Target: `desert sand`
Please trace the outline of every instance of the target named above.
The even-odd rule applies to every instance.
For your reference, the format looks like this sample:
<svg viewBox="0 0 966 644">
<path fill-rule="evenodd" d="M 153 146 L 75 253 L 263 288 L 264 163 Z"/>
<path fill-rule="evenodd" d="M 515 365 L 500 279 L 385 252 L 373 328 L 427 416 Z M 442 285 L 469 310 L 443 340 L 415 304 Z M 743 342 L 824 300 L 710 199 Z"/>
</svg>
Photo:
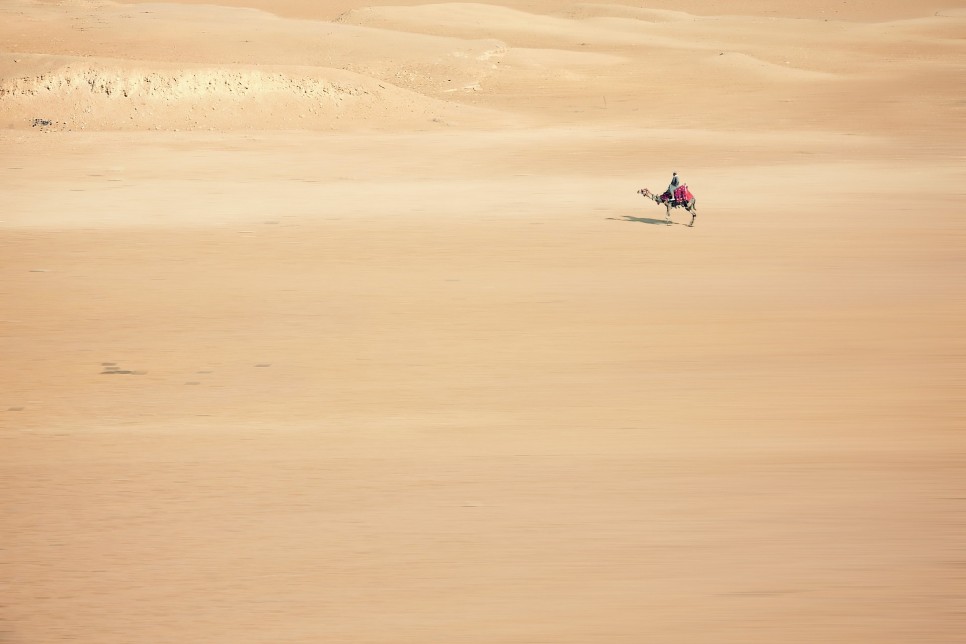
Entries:
<svg viewBox="0 0 966 644">
<path fill-rule="evenodd" d="M 966 386 L 966 3 L 929 1 L 737 0 L 450 3 L 268 0 L 165 3 L 9 0 L 0 3 L 0 483 L 0 643 L 606 644 L 960 643 L 963 634 Z M 662 191 L 676 170 L 698 198 L 697 221 L 640 198 L 638 188 Z"/>
</svg>

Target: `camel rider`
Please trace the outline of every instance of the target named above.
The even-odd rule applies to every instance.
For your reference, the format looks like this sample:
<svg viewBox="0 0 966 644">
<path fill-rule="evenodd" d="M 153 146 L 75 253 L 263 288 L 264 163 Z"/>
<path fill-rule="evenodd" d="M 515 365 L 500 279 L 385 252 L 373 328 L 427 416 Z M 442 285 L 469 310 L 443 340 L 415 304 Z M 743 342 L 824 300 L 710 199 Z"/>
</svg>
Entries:
<svg viewBox="0 0 966 644">
<path fill-rule="evenodd" d="M 667 189 L 667 193 L 669 194 L 669 200 L 673 201 L 674 199 L 675 190 L 681 185 L 681 181 L 676 172 L 673 172 L 672 178 Z"/>
</svg>

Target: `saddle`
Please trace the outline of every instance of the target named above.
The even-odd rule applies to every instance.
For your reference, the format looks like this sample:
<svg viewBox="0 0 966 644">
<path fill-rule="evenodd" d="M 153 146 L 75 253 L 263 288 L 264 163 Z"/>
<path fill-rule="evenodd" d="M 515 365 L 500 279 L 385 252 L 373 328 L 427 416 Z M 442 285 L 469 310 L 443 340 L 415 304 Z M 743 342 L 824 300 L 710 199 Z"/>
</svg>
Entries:
<svg viewBox="0 0 966 644">
<path fill-rule="evenodd" d="M 664 192 L 660 197 L 661 204 L 670 201 L 672 205 L 683 205 L 688 203 L 694 199 L 694 195 L 691 193 L 686 184 L 682 184 L 675 189 L 673 193 L 669 190 Z"/>
</svg>

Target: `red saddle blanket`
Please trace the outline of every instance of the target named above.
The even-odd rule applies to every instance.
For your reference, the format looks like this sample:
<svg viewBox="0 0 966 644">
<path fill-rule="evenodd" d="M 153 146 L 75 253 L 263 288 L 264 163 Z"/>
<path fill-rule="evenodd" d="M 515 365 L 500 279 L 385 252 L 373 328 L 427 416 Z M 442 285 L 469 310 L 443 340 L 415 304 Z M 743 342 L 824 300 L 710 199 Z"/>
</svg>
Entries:
<svg viewBox="0 0 966 644">
<path fill-rule="evenodd" d="M 666 201 L 672 199 L 679 202 L 688 202 L 694 199 L 694 195 L 691 193 L 686 184 L 683 184 L 674 189 L 673 198 L 670 190 L 661 195 L 661 200 Z"/>
</svg>

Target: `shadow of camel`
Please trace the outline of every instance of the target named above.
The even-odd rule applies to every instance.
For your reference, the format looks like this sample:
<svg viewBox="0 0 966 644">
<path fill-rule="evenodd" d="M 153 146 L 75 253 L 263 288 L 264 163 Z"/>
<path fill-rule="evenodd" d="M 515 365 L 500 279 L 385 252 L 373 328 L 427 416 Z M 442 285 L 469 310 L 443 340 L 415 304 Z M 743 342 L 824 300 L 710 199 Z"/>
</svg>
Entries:
<svg viewBox="0 0 966 644">
<path fill-rule="evenodd" d="M 628 221 L 642 223 L 650 225 L 659 225 L 663 226 L 672 225 L 685 225 L 666 219 L 660 219 L 637 217 L 626 215 L 620 219 L 614 218 L 607 218 L 616 221 Z"/>
</svg>

